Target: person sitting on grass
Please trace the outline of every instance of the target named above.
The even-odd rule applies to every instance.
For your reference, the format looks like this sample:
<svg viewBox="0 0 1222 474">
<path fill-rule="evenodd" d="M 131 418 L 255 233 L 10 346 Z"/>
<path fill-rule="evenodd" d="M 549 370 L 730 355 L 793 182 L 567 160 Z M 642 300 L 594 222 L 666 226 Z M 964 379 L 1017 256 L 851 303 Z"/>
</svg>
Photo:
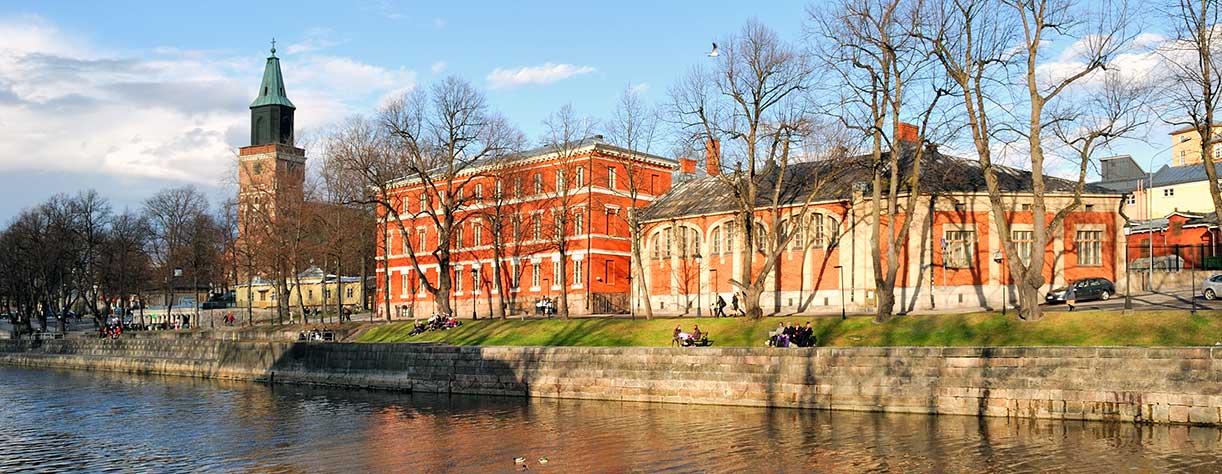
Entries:
<svg viewBox="0 0 1222 474">
<path fill-rule="evenodd" d="M 681 343 L 680 335 L 684 334 L 681 328 L 681 325 L 677 324 L 672 333 L 672 346 Z"/>
<path fill-rule="evenodd" d="M 694 325 L 692 334 L 690 335 L 688 340 L 691 345 L 698 344 L 702 336 L 702 333 L 698 326 L 699 325 Z"/>
</svg>

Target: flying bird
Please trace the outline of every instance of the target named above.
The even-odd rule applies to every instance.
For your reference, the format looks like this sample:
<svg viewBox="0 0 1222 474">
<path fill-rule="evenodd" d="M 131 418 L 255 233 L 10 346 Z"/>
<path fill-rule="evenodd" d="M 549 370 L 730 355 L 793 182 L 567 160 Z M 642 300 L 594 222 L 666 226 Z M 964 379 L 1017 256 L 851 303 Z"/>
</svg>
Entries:
<svg viewBox="0 0 1222 474">
<path fill-rule="evenodd" d="M 711 51 L 706 55 L 709 57 L 718 57 L 719 53 L 718 48 L 715 42 L 713 42 Z"/>
</svg>

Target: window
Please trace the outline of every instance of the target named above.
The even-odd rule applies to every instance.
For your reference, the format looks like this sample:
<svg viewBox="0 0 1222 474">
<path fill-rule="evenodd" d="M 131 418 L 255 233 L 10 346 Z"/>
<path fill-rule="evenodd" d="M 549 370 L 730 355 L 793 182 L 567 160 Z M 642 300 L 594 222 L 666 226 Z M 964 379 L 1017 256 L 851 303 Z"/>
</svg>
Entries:
<svg viewBox="0 0 1222 474">
<path fill-rule="evenodd" d="M 542 174 L 536 173 L 534 176 L 534 194 L 541 194 L 543 191 L 543 181 Z"/>
<path fill-rule="evenodd" d="M 476 200 L 482 200 L 483 198 L 483 193 L 482 184 L 476 184 L 474 187 L 473 193 Z"/>
<path fill-rule="evenodd" d="M 671 253 L 673 238 L 673 228 L 667 227 L 663 233 L 664 238 L 663 241 L 663 256 L 667 258 L 671 257 Z"/>
<path fill-rule="evenodd" d="M 650 194 L 656 194 L 656 183 L 658 176 L 657 174 L 651 174 L 649 182 L 649 186 L 648 190 Z"/>
<path fill-rule="evenodd" d="M 503 181 L 499 179 L 495 181 L 495 191 L 494 198 L 499 199 L 503 196 L 502 191 L 503 193 Z"/>
<path fill-rule="evenodd" d="M 678 243 L 679 249 L 679 255 L 682 259 L 699 253 L 699 233 L 696 229 L 688 227 L 679 227 L 679 239 Z"/>
<path fill-rule="evenodd" d="M 454 272 L 454 289 L 456 293 L 461 293 L 463 290 L 463 281 L 464 273 L 462 267 L 457 267 Z"/>
<path fill-rule="evenodd" d="M 660 242 L 660 233 L 652 235 L 650 246 L 651 252 L 651 258 L 656 259 L 660 258 L 661 253 Z"/>
<path fill-rule="evenodd" d="M 520 286 L 520 266 L 518 262 L 515 261 L 511 263 L 510 284 L 511 289 L 518 289 Z"/>
<path fill-rule="evenodd" d="M 575 186 L 579 188 L 584 186 L 584 167 L 578 166 L 575 170 L 574 176 Z"/>
<path fill-rule="evenodd" d="M 312 300 L 314 297 L 313 289 L 308 289 L 307 292 L 307 300 Z"/>
<path fill-rule="evenodd" d="M 1031 209 L 1031 204 L 1029 203 L 1024 203 L 1020 205 L 1020 209 L 1023 211 L 1030 211 Z"/>
<path fill-rule="evenodd" d="M 561 272 L 561 261 L 553 261 L 552 263 L 553 265 L 552 286 L 559 286 L 564 283 L 563 276 Z"/>
<path fill-rule="evenodd" d="M 946 231 L 943 243 L 943 266 L 949 268 L 968 268 L 972 267 L 975 253 L 975 232 L 970 230 L 956 230 L 952 231 Z"/>
<path fill-rule="evenodd" d="M 472 244 L 475 248 L 482 245 L 482 227 L 481 223 L 477 222 L 473 224 L 473 240 Z"/>
<path fill-rule="evenodd" d="M 419 248 L 423 251 L 426 247 L 427 232 L 426 229 L 419 229 L 418 232 Z"/>
<path fill-rule="evenodd" d="M 1179 157 L 1181 162 L 1187 161 L 1186 160 L 1186 150 L 1181 150 L 1179 153 Z"/>
<path fill-rule="evenodd" d="M 473 280 L 472 288 L 473 292 L 477 292 L 481 290 L 481 270 L 482 266 L 477 265 L 472 267 L 472 282 Z"/>
<path fill-rule="evenodd" d="M 1126 201 L 1128 205 L 1135 205 L 1136 203 L 1136 195 L 1134 194 L 1130 194 L 1128 195 L 1127 196 L 1127 201 Z M 1222 150 L 1222 147 L 1218 148 Z"/>
<path fill-rule="evenodd" d="M 522 195 L 522 181 L 520 176 L 514 176 L 514 197 L 519 199 Z"/>
<path fill-rule="evenodd" d="M 428 202 L 427 193 L 421 193 L 419 199 L 419 212 L 422 213 L 426 212 L 428 207 Z"/>
<path fill-rule="evenodd" d="M 1084 266 L 1098 266 L 1102 264 L 1102 231 L 1094 230 L 1080 230 L 1075 233 L 1075 239 L 1077 251 L 1078 264 Z"/>
<path fill-rule="evenodd" d="M 514 216 L 511 223 L 513 240 L 515 243 L 521 241 L 521 222 L 519 216 Z"/>
<path fill-rule="evenodd" d="M 573 216 L 574 226 L 574 235 L 580 235 L 584 234 L 584 215 L 579 209 Z"/>
<path fill-rule="evenodd" d="M 564 192 L 566 188 L 565 171 L 562 169 L 558 169 L 555 174 L 555 179 L 556 187 L 557 191 Z"/>
<path fill-rule="evenodd" d="M 405 231 L 400 233 L 402 241 L 402 247 L 403 254 L 409 254 L 410 250 L 410 238 Z"/>
<path fill-rule="evenodd" d="M 710 242 L 711 246 L 710 253 L 712 255 L 718 255 L 722 253 L 721 250 L 721 229 L 722 228 L 718 227 L 713 229 L 710 233 Z"/>
<path fill-rule="evenodd" d="M 331 290 L 328 288 L 324 288 L 323 295 L 324 300 L 327 299 L 331 298 Z"/>
<path fill-rule="evenodd" d="M 1092 204 L 1086 204 L 1084 207 L 1084 211 L 1087 212 L 1093 212 L 1095 206 Z"/>
<path fill-rule="evenodd" d="M 572 262 L 573 264 L 573 282 L 574 286 L 582 285 L 584 280 L 583 279 L 583 261 L 579 260 L 576 260 Z"/>
<path fill-rule="evenodd" d="M 401 285 L 402 289 L 401 292 L 404 296 L 409 293 L 409 281 L 408 274 L 402 272 L 401 277 Z"/>
<path fill-rule="evenodd" d="M 541 263 L 532 263 L 532 287 L 538 288 L 540 285 L 540 281 Z"/>
<path fill-rule="evenodd" d="M 566 238 L 565 229 L 565 220 L 563 214 L 558 213 L 554 213 L 553 216 L 554 233 L 553 236 L 556 240 L 560 240 Z"/>
<path fill-rule="evenodd" d="M 614 166 L 608 166 L 607 170 L 608 176 L 607 183 L 607 187 L 612 190 L 616 189 L 616 170 Z"/>
<path fill-rule="evenodd" d="M 604 261 L 604 282 L 609 285 L 613 283 L 613 278 L 614 274 L 613 269 L 613 260 L 608 259 Z"/>
<path fill-rule="evenodd" d="M 725 238 L 724 253 L 729 254 L 733 252 L 734 241 L 735 237 L 735 223 L 732 221 L 725 224 Z"/>
<path fill-rule="evenodd" d="M 354 295 L 354 289 L 350 287 L 346 289 L 346 295 L 348 298 L 352 298 Z"/>
<path fill-rule="evenodd" d="M 1163 195 L 1166 197 L 1173 197 L 1174 195 L 1174 189 L 1172 188 L 1168 188 L 1163 190 Z"/>
<path fill-rule="evenodd" d="M 463 228 L 458 226 L 455 230 L 453 245 L 454 249 L 461 249 L 463 246 Z"/>
<path fill-rule="evenodd" d="M 542 237 L 541 232 L 541 228 L 542 224 L 540 215 L 533 215 L 532 218 L 532 230 L 533 240 L 541 240 Z"/>
<path fill-rule="evenodd" d="M 1031 254 L 1033 239 L 1033 231 L 1015 230 L 1012 233 L 1012 241 L 1018 254 L 1019 259 L 1025 264 L 1029 264 Z"/>
</svg>

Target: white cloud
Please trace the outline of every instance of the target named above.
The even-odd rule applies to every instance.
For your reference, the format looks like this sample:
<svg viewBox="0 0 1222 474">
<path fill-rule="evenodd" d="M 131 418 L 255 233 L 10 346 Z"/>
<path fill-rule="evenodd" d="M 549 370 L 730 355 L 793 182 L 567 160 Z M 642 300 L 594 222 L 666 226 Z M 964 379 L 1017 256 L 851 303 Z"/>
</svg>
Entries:
<svg viewBox="0 0 1222 474">
<path fill-rule="evenodd" d="M 444 71 L 448 66 L 445 61 L 437 61 L 431 65 L 430 70 L 433 74 L 439 74 Z"/>
<path fill-rule="evenodd" d="M 641 83 L 633 85 L 629 88 L 629 92 L 634 95 L 638 95 L 642 94 L 650 89 L 650 85 L 647 83 Z"/>
<path fill-rule="evenodd" d="M 306 31 L 306 37 L 297 42 L 289 44 L 283 48 L 283 54 L 292 55 L 306 53 L 331 48 L 345 42 L 336 38 L 331 30 L 324 28 L 313 28 Z"/>
<path fill-rule="evenodd" d="M 231 53 L 160 48 L 121 55 L 100 51 L 36 17 L 0 17 L 0 89 L 0 173 L 27 170 L 84 174 L 121 180 L 143 178 L 159 180 L 217 185 L 231 168 L 235 148 L 249 143 L 249 106 L 263 70 L 265 54 L 236 56 Z M 410 70 L 385 68 L 342 57 L 304 53 L 282 61 L 288 94 L 297 107 L 297 128 L 303 132 L 322 127 L 351 114 L 370 111 L 383 97 L 416 87 L 416 73 Z"/>
<path fill-rule="evenodd" d="M 515 68 L 511 69 L 496 68 L 486 77 L 493 89 L 506 88 L 535 84 L 549 84 L 576 76 L 593 72 L 597 69 L 590 66 L 580 66 L 568 64 L 556 64 L 548 62 L 542 65 Z"/>
</svg>

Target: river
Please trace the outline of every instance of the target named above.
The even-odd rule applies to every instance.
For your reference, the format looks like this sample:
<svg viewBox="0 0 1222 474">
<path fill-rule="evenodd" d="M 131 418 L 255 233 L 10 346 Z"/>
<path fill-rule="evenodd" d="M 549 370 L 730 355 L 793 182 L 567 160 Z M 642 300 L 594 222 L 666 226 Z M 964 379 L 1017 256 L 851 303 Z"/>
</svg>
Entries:
<svg viewBox="0 0 1222 474">
<path fill-rule="evenodd" d="M 0 472 L 474 472 L 617 473 L 626 472 L 1031 473 L 1035 472 L 1182 473 L 1222 473 L 1222 430 L 1198 427 L 841 412 L 566 400 L 408 394 L 87 372 L 0 368 Z"/>
</svg>

